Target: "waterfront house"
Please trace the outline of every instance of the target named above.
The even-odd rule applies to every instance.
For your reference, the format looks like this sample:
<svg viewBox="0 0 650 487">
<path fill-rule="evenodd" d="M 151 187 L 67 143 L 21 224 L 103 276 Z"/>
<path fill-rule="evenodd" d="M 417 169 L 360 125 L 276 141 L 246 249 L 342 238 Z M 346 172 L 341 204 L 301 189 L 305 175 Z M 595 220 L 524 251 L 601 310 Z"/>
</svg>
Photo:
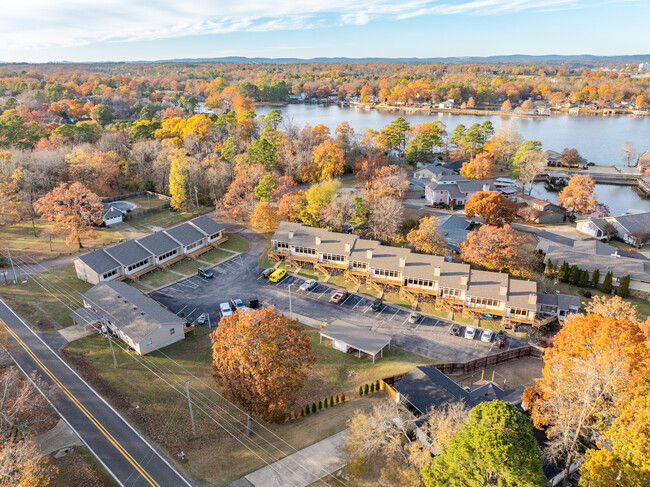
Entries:
<svg viewBox="0 0 650 487">
<path fill-rule="evenodd" d="M 413 177 L 416 179 L 433 179 L 438 176 L 445 175 L 453 175 L 454 171 L 441 166 L 440 164 L 429 164 L 413 172 Z"/>
<path fill-rule="evenodd" d="M 642 176 L 646 176 L 650 177 L 650 151 L 646 151 L 639 155 L 637 162 L 637 166 Z"/>
<path fill-rule="evenodd" d="M 94 315 L 94 321 L 106 326 L 108 330 L 141 355 L 146 354 L 184 339 L 186 322 L 173 313 L 167 310 L 154 300 L 146 296 L 142 292 L 123 282 L 101 282 L 82 295 L 85 309 L 75 311 L 76 316 Z"/>
<path fill-rule="evenodd" d="M 433 178 L 431 183 L 427 184 L 425 188 L 425 198 L 432 204 L 443 204 L 451 206 L 463 206 L 471 196 L 479 192 L 488 191 L 497 191 L 493 180 L 471 180 L 459 175 L 442 175 Z"/>
<path fill-rule="evenodd" d="M 577 222 L 576 227 L 577 231 L 590 235 L 596 238 L 601 238 L 609 236 L 607 233 L 606 223 L 611 224 L 610 229 L 615 230 L 615 237 L 631 245 L 638 246 L 642 246 L 650 242 L 650 212 L 638 212 L 636 213 L 629 213 L 622 215 L 599 218 L 591 218 Z"/>
<path fill-rule="evenodd" d="M 560 207 L 549 202 L 526 194 L 522 192 L 516 192 L 516 201 L 519 205 L 517 215 L 527 220 L 539 223 L 560 223 L 565 220 L 566 214 L 565 210 Z"/>
</svg>

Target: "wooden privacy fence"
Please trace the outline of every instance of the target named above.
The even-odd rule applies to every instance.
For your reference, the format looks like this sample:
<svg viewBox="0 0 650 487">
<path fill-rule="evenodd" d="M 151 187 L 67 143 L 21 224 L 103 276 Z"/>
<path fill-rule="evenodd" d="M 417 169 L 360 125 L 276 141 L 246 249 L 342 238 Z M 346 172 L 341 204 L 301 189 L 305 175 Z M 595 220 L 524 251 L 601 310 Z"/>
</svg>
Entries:
<svg viewBox="0 0 650 487">
<path fill-rule="evenodd" d="M 436 368 L 442 372 L 449 375 L 454 375 L 467 374 L 493 366 L 526 357 L 542 358 L 544 351 L 537 347 L 528 345 L 525 346 L 491 355 L 466 362 L 458 363 L 450 363 L 423 365 L 422 367 Z M 394 400 L 396 396 L 393 386 L 403 378 L 408 372 L 404 373 L 395 375 L 380 380 L 380 389 L 386 391 Z"/>
<path fill-rule="evenodd" d="M 138 209 L 130 211 L 126 214 L 126 219 L 128 220 L 142 216 L 152 213 L 158 212 L 165 209 L 172 208 L 168 202 L 164 204 L 150 208 Z"/>
<path fill-rule="evenodd" d="M 146 196 L 148 195 L 155 198 L 167 201 L 171 201 L 171 197 L 161 194 L 149 191 L 140 191 L 131 193 L 119 195 L 111 197 L 102 198 L 101 202 L 106 203 L 116 201 L 124 200 L 130 198 L 142 196 Z"/>
</svg>

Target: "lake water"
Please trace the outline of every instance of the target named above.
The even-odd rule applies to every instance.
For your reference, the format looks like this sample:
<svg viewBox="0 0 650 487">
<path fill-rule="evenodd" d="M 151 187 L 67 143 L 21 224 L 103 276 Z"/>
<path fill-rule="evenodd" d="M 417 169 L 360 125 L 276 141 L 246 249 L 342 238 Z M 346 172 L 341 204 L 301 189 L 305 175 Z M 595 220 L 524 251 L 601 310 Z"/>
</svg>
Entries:
<svg viewBox="0 0 650 487">
<path fill-rule="evenodd" d="M 566 147 L 575 147 L 588 160 L 599 164 L 624 165 L 621 154 L 618 150 L 623 140 L 631 141 L 639 153 L 650 149 L 650 117 L 639 118 L 628 116 L 602 117 L 587 117 L 560 115 L 542 118 L 528 118 L 493 116 L 478 116 L 449 114 L 417 115 L 386 111 L 366 110 L 350 107 L 291 104 L 282 107 L 264 106 L 255 107 L 258 114 L 264 114 L 273 108 L 281 108 L 285 120 L 298 126 L 324 124 L 333 132 L 340 123 L 347 121 L 357 134 L 361 134 L 366 128 L 379 129 L 401 115 L 413 125 L 435 120 L 442 120 L 450 134 L 459 123 L 468 127 L 474 123 L 490 120 L 496 129 L 503 121 L 512 120 L 516 122 L 519 131 L 525 139 L 541 140 L 544 148 L 560 152 Z M 631 209 L 650 211 L 650 198 L 643 199 L 628 186 L 597 185 L 596 192 L 599 201 L 606 203 L 610 207 L 611 215 L 621 214 Z M 555 203 L 557 194 L 546 191 L 543 184 L 535 184 L 532 195 Z"/>
<path fill-rule="evenodd" d="M 627 186 L 596 184 L 595 193 L 598 201 L 607 204 L 612 215 L 617 215 L 625 213 L 630 210 L 635 210 L 650 211 L 650 198 L 646 197 L 645 199 L 641 198 L 631 187 Z M 532 193 L 533 196 L 546 200 L 552 203 L 556 203 L 558 193 L 551 192 L 546 189 L 543 183 L 536 183 L 533 188 Z"/>
<path fill-rule="evenodd" d="M 257 114 L 264 114 L 273 108 L 281 108 L 285 121 L 290 121 L 298 126 L 324 124 L 333 132 L 340 123 L 347 121 L 357 134 L 361 134 L 366 128 L 379 129 L 401 115 L 413 125 L 439 119 L 445 124 L 450 134 L 459 123 L 467 126 L 489 120 L 496 128 L 505 121 L 513 120 L 525 140 L 541 140 L 543 148 L 561 152 L 566 147 L 575 148 L 589 161 L 599 164 L 624 165 L 621 154 L 618 149 L 623 141 L 630 141 L 639 153 L 650 149 L 650 117 L 615 116 L 611 117 L 597 117 L 558 115 L 541 118 L 504 117 L 496 115 L 486 116 L 461 115 L 445 113 L 438 113 L 430 115 L 418 115 L 387 111 L 367 110 L 351 107 L 292 104 L 281 107 L 261 106 L 256 107 Z"/>
</svg>

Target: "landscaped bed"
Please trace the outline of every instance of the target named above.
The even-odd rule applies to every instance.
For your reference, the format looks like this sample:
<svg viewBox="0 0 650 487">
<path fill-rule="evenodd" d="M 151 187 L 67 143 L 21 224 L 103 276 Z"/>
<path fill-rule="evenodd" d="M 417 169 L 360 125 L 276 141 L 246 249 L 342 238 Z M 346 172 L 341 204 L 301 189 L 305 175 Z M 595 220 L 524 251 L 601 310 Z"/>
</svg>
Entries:
<svg viewBox="0 0 650 487">
<path fill-rule="evenodd" d="M 217 485 L 238 478 L 265 465 L 258 455 L 268 461 L 273 461 L 344 429 L 346 420 L 356 409 L 366 409 L 384 397 L 384 393 L 376 393 L 360 399 L 357 392 L 359 385 L 384 377 L 407 371 L 419 364 L 433 363 L 432 360 L 394 347 L 373 365 L 371 361 L 345 354 L 319 343 L 317 330 L 308 327 L 304 330 L 312 339 L 312 348 L 317 360 L 300 395 L 295 410 L 344 391 L 347 402 L 283 424 L 254 424 L 252 439 L 245 436 L 245 414 L 219 397 L 212 378 L 210 341 L 207 329 L 200 327 L 195 336 L 144 357 L 130 356 L 119 347 L 115 349 L 120 369 L 113 368 L 111 354 L 106 341 L 95 335 L 70 343 L 62 353 L 67 361 L 105 397 L 172 457 L 182 448 L 190 461 L 179 466 L 198 484 Z M 191 383 L 191 393 L 197 404 L 194 408 L 198 438 L 193 440 L 185 396 L 172 390 L 164 381 L 175 386 L 189 377 L 195 377 Z M 160 374 L 158 378 L 138 362 L 143 362 Z M 216 421 L 230 430 L 237 439 L 224 432 Z M 200 410 L 210 411 L 211 419 Z M 246 448 L 237 441 L 245 442 Z"/>
</svg>

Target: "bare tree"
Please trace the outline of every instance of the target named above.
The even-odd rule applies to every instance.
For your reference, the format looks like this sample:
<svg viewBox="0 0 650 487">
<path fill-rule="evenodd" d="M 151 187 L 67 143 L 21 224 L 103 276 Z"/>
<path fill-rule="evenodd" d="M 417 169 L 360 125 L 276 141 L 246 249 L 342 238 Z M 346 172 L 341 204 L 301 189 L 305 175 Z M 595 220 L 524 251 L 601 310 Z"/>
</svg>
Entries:
<svg viewBox="0 0 650 487">
<path fill-rule="evenodd" d="M 340 230 L 342 226 L 349 222 L 353 215 L 354 206 L 352 201 L 352 197 L 350 193 L 345 193 L 341 194 L 337 194 L 325 209 L 323 214 L 325 221 L 335 229 Z"/>
<path fill-rule="evenodd" d="M 518 179 L 524 190 L 524 192 L 528 186 L 528 193 L 532 193 L 533 184 L 532 184 L 536 176 L 543 172 L 546 167 L 548 162 L 542 151 L 528 151 L 523 157 L 520 163 Z"/>
<path fill-rule="evenodd" d="M 379 240 L 388 241 L 395 238 L 404 219 L 402 205 L 400 199 L 389 197 L 374 198 L 369 205 L 369 218 L 368 223 L 369 231 L 372 237 Z"/>
<path fill-rule="evenodd" d="M 620 146 L 619 149 L 623 156 L 623 159 L 626 163 L 628 167 L 634 166 L 636 163 L 638 158 L 638 154 L 633 144 L 629 141 L 623 141 Z"/>
</svg>

